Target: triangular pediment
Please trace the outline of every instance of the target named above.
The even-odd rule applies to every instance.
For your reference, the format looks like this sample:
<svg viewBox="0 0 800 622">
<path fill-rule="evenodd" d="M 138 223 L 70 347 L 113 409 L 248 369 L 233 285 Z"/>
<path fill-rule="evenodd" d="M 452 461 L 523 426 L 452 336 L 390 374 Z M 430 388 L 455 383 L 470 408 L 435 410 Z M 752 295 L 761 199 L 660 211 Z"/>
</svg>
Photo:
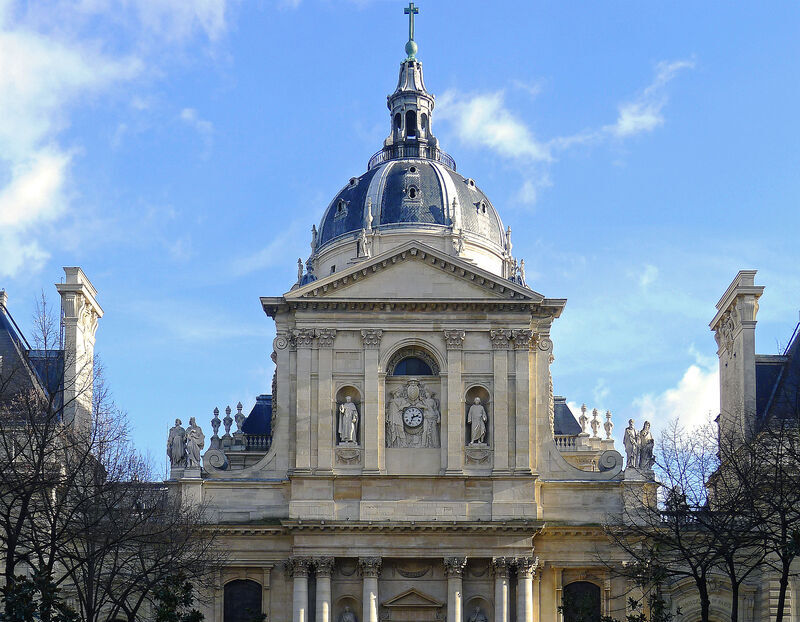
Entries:
<svg viewBox="0 0 800 622">
<path fill-rule="evenodd" d="M 389 608 L 440 608 L 444 606 L 444 603 L 413 588 L 412 588 L 384 602 L 382 606 Z"/>
<path fill-rule="evenodd" d="M 542 295 L 480 268 L 469 262 L 418 242 L 408 242 L 375 257 L 367 259 L 340 272 L 293 290 L 285 295 L 286 300 L 325 298 L 346 298 L 352 300 L 372 300 L 381 299 L 404 300 L 511 300 L 540 302 L 544 299 Z"/>
</svg>

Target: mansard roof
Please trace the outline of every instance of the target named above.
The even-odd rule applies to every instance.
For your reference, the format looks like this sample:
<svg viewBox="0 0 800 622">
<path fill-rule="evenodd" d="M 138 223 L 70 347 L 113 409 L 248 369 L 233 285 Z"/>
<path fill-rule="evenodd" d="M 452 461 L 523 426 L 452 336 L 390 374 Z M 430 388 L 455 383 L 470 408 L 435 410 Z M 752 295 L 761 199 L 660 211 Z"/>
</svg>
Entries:
<svg viewBox="0 0 800 622">
<path fill-rule="evenodd" d="M 772 416 L 797 416 L 800 405 L 800 323 L 795 328 L 789 343 L 782 355 L 756 355 L 756 419 L 763 419 Z"/>
</svg>

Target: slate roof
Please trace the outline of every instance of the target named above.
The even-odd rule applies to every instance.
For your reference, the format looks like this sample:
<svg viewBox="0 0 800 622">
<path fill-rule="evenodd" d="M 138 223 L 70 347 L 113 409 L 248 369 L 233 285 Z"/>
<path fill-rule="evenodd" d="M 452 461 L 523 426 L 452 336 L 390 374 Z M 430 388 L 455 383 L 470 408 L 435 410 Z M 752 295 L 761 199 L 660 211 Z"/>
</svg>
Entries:
<svg viewBox="0 0 800 622">
<path fill-rule="evenodd" d="M 17 391 L 28 390 L 37 386 L 54 395 L 60 392 L 63 375 L 63 350 L 36 350 L 30 349 L 29 345 L 17 327 L 9 311 L 4 307 L 0 306 L 0 363 L 2 372 L 7 375 L 13 374 L 17 377 L 13 379 L 14 385 L 8 386 L 6 390 Z M 16 369 L 23 372 L 16 374 Z"/>
<path fill-rule="evenodd" d="M 256 398 L 256 402 L 251 411 L 242 424 L 242 431 L 246 434 L 267 435 L 271 435 L 272 409 L 272 396 L 268 394 L 261 394 Z"/>
<path fill-rule="evenodd" d="M 566 397 L 555 396 L 554 399 L 554 435 L 576 435 L 580 433 L 581 429 L 579 424 L 566 402 Z"/>
<path fill-rule="evenodd" d="M 796 416 L 800 413 L 800 324 L 798 324 L 782 356 L 765 356 L 757 357 L 756 366 L 756 414 L 758 419 L 763 419 L 768 417 L 785 415 Z"/>
<path fill-rule="evenodd" d="M 367 198 L 371 186 L 374 197 L 372 205 L 373 227 L 389 227 L 412 223 L 420 225 L 447 226 L 451 225 L 448 215 L 452 196 L 448 198 L 444 186 L 454 187 L 459 206 L 462 230 L 483 236 L 501 247 L 505 241 L 505 234 L 500 217 L 488 198 L 473 181 L 437 162 L 421 158 L 410 158 L 389 161 L 351 180 L 332 200 L 320 223 L 317 248 L 321 248 L 339 236 L 359 231 L 368 225 L 365 221 Z M 409 191 L 413 186 L 414 196 Z"/>
</svg>

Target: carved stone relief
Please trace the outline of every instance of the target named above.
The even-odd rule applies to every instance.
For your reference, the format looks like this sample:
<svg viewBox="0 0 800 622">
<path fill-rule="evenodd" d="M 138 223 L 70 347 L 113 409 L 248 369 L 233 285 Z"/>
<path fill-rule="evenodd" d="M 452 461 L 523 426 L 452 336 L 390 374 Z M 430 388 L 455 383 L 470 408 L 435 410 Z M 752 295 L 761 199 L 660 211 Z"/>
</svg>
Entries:
<svg viewBox="0 0 800 622">
<path fill-rule="evenodd" d="M 440 448 L 440 440 L 439 429 L 441 419 L 439 402 L 434 393 L 416 379 L 411 379 L 404 386 L 391 392 L 386 407 L 386 441 L 387 447 L 394 448 L 402 447 L 425 448 Z"/>
</svg>

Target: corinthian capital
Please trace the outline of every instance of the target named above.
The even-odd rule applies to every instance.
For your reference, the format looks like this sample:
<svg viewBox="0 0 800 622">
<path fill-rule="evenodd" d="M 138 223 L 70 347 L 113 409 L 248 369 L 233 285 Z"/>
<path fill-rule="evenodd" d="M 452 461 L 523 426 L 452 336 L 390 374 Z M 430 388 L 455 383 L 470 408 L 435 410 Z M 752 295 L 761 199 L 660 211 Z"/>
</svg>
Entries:
<svg viewBox="0 0 800 622">
<path fill-rule="evenodd" d="M 465 330 L 445 330 L 444 333 L 446 344 L 448 350 L 459 349 L 463 348 L 463 343 L 465 339 Z"/>
<path fill-rule="evenodd" d="M 382 561 L 381 557 L 365 557 L 363 558 L 359 558 L 358 563 L 359 571 L 362 577 L 378 577 L 381 571 Z"/>
<path fill-rule="evenodd" d="M 513 333 L 514 346 L 516 350 L 528 349 L 534 339 L 533 331 L 529 329 L 522 329 L 520 330 L 514 330 Z"/>
<path fill-rule="evenodd" d="M 313 562 L 315 567 L 317 576 L 325 576 L 330 577 L 332 573 L 334 565 L 334 557 L 330 556 L 323 557 L 318 557 L 314 558 Z"/>
<path fill-rule="evenodd" d="M 448 578 L 453 577 L 462 577 L 464 568 L 466 564 L 466 557 L 448 557 L 444 559 L 445 574 Z"/>
<path fill-rule="evenodd" d="M 292 556 L 287 561 L 287 570 L 292 577 L 307 577 L 311 563 L 311 557 Z"/>
<path fill-rule="evenodd" d="M 532 576 L 534 575 L 539 564 L 539 560 L 538 557 L 518 557 L 515 559 L 515 563 L 517 570 L 518 577 L 527 576 Z"/>
<path fill-rule="evenodd" d="M 299 348 L 308 348 L 312 347 L 315 334 L 315 329 L 305 328 L 295 330 L 294 334 L 296 339 L 296 346 Z"/>
<path fill-rule="evenodd" d="M 494 350 L 505 350 L 510 348 L 510 340 L 512 336 L 512 331 L 507 329 L 490 329 L 490 339 Z"/>
<path fill-rule="evenodd" d="M 336 334 L 336 329 L 328 328 L 317 329 L 317 333 L 318 343 L 320 348 L 331 348 L 333 347 Z"/>
<path fill-rule="evenodd" d="M 383 331 L 380 329 L 362 329 L 361 332 L 362 342 L 365 349 L 377 349 L 380 347 Z"/>
</svg>

